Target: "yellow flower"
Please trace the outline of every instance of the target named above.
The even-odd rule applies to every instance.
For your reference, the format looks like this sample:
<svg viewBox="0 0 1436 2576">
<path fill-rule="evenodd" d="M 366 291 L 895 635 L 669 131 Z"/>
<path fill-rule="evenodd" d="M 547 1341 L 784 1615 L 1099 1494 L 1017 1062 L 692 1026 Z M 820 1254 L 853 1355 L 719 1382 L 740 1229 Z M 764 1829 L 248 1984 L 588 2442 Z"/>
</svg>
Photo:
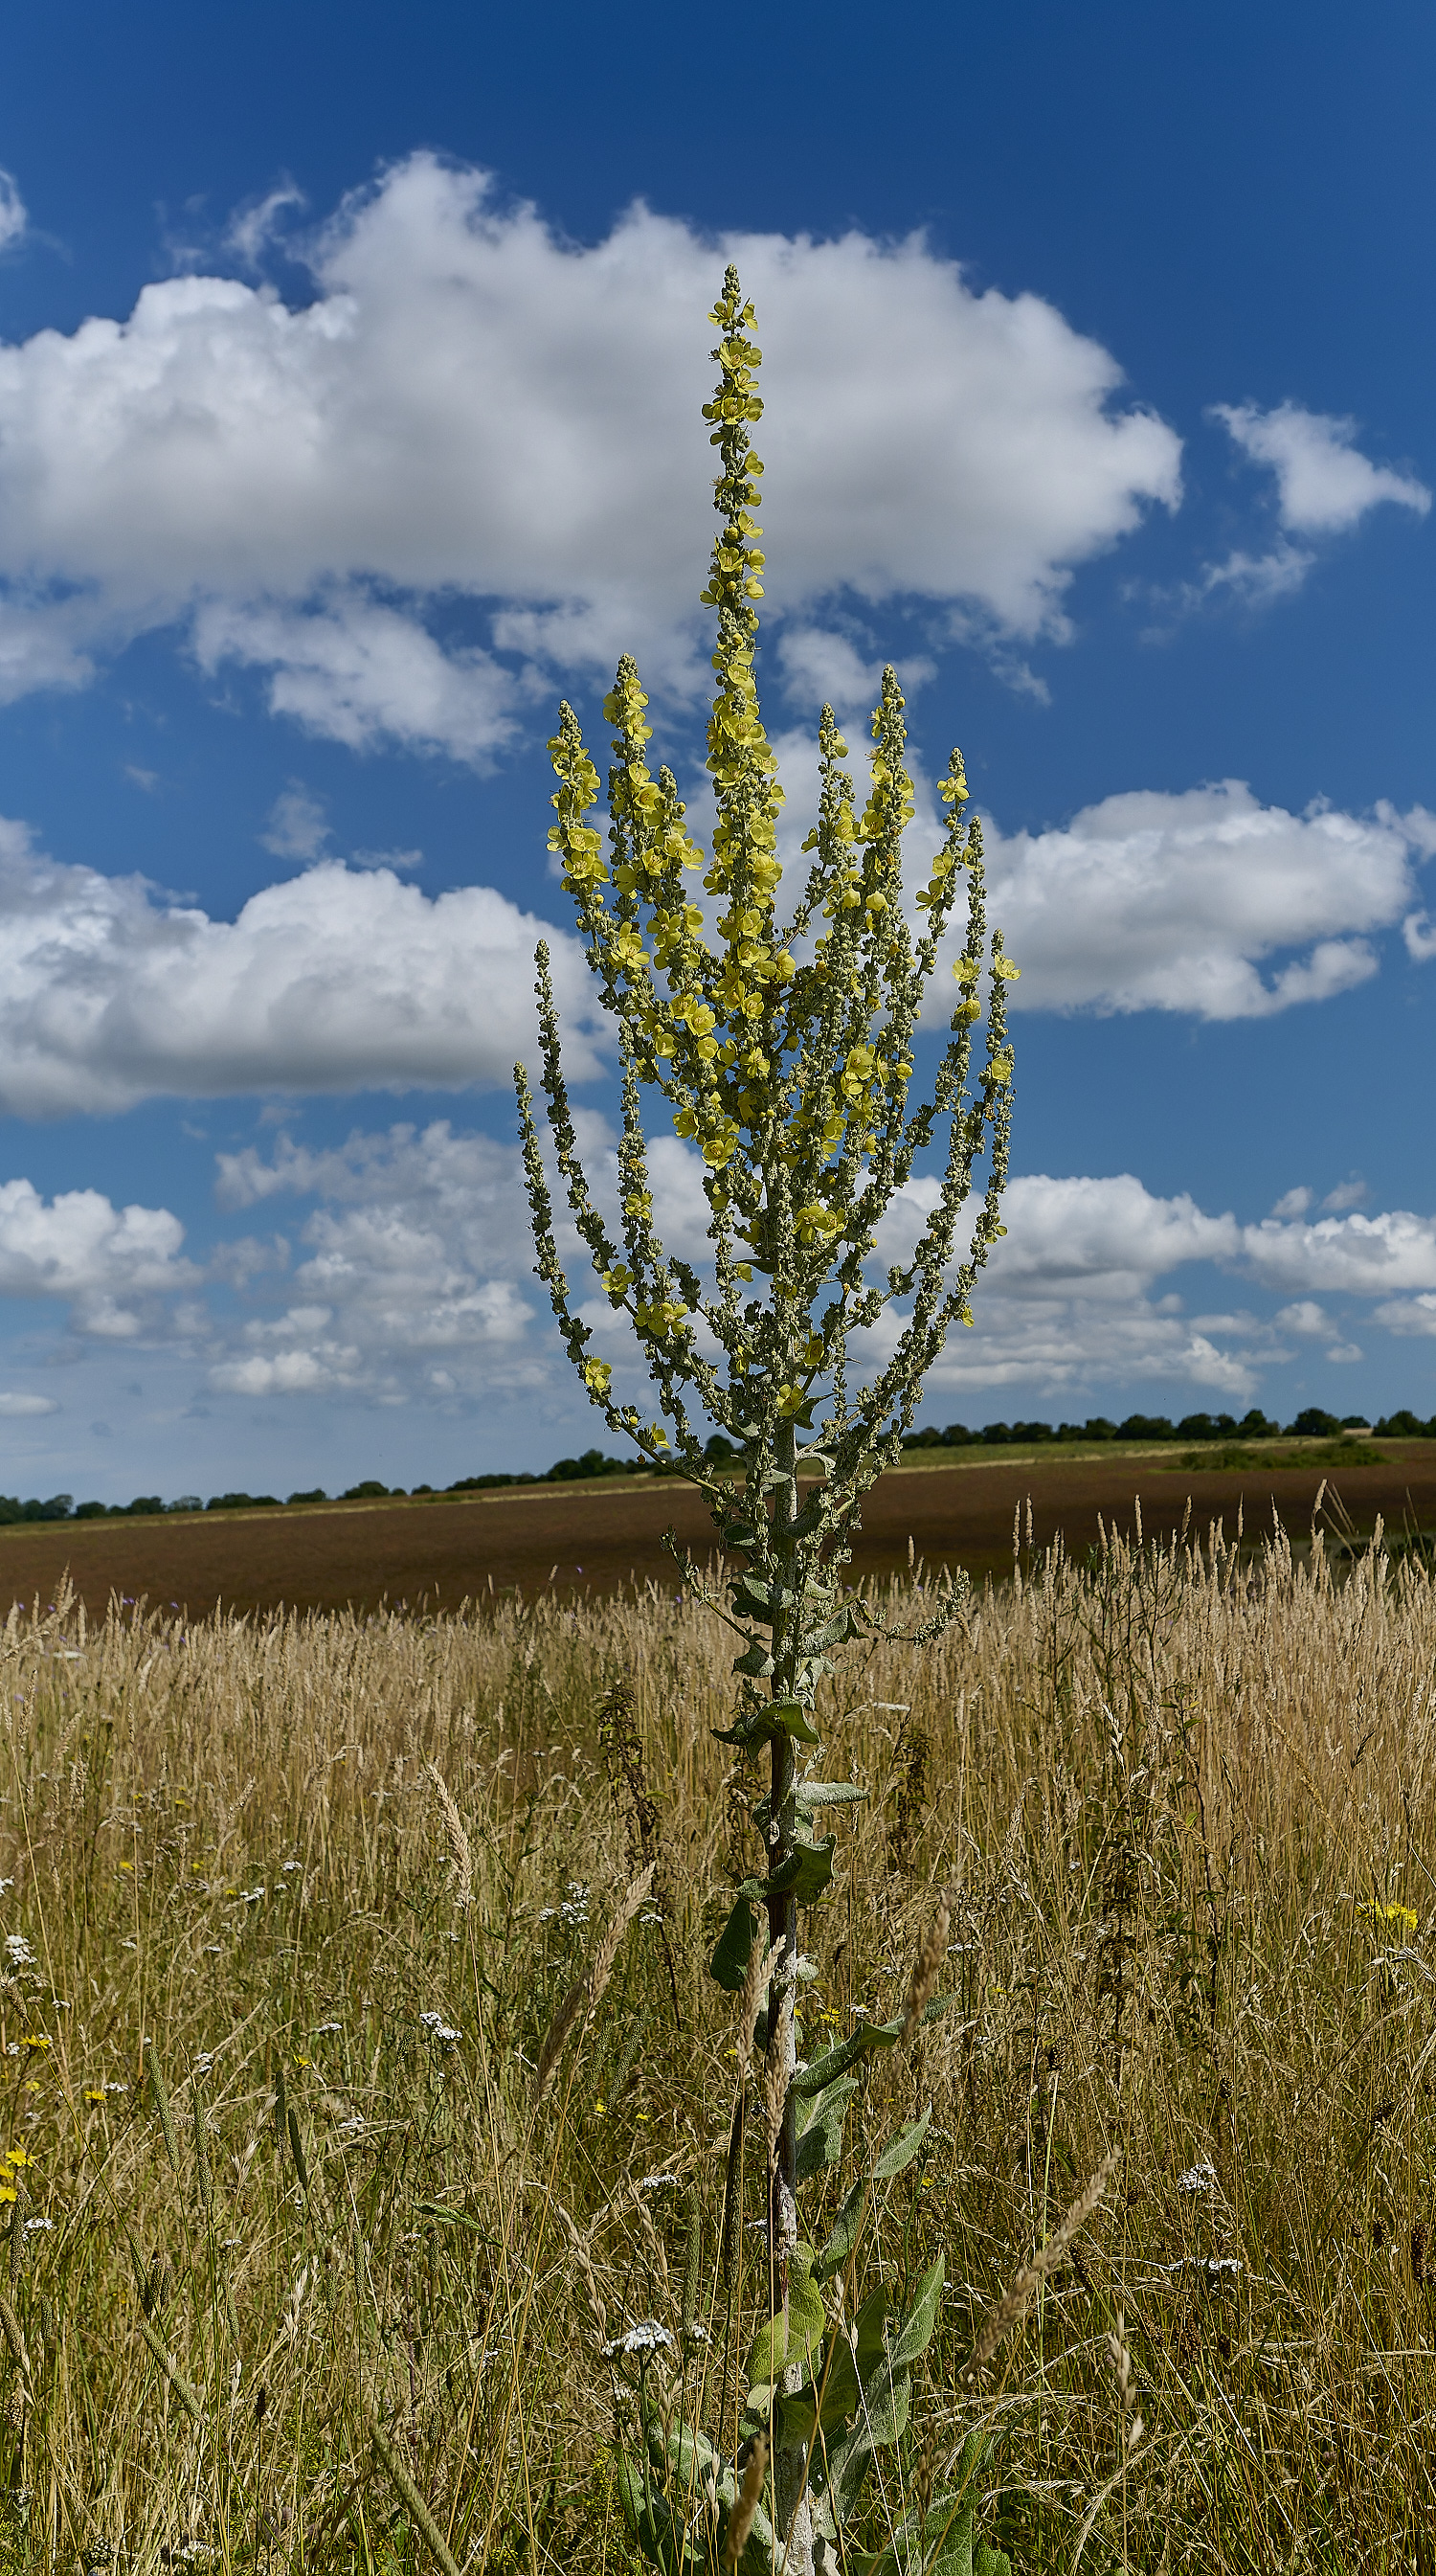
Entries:
<svg viewBox="0 0 1436 2576">
<path fill-rule="evenodd" d="M 18 2146 L 8 2150 L 4 2161 L 17 2170 L 34 2164 L 35 2160 L 31 2157 L 23 2146 Z"/>
<path fill-rule="evenodd" d="M 612 1373 L 610 1364 L 594 1358 L 584 1365 L 582 1373 L 585 1382 L 592 1392 L 602 1395 L 607 1393 Z"/>
<path fill-rule="evenodd" d="M 1418 1925 L 1417 1911 L 1399 1902 L 1386 1904 L 1366 1900 L 1356 1907 L 1358 1914 L 1403 1928 L 1410 1934 L 1414 1935 Z"/>
<path fill-rule="evenodd" d="M 14 2187 L 0 2185 L 0 2205 L 8 2203 L 14 2203 L 17 2197 Z"/>
<path fill-rule="evenodd" d="M 104 2087 L 99 2088 L 86 2088 L 84 2099 L 88 2102 L 101 2105 L 105 2099 Z"/>
<path fill-rule="evenodd" d="M 45 2034 L 25 2034 L 22 2043 L 25 2047 L 41 2051 L 48 2050 L 51 2045 L 50 2037 Z"/>
</svg>

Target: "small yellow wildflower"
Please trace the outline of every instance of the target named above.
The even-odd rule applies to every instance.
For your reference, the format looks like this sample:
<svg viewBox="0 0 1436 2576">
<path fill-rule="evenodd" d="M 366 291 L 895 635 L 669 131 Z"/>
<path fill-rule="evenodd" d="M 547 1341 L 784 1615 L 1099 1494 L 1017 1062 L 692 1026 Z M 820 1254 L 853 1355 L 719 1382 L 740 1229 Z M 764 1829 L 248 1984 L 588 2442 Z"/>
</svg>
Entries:
<svg viewBox="0 0 1436 2576">
<path fill-rule="evenodd" d="M 1362 1901 L 1357 1908 L 1357 1913 L 1378 1922 L 1386 1923 L 1405 1929 L 1408 1935 L 1414 1935 L 1418 1926 L 1418 1916 L 1416 1910 L 1400 1902 L 1385 1904 L 1373 1901 Z"/>
</svg>

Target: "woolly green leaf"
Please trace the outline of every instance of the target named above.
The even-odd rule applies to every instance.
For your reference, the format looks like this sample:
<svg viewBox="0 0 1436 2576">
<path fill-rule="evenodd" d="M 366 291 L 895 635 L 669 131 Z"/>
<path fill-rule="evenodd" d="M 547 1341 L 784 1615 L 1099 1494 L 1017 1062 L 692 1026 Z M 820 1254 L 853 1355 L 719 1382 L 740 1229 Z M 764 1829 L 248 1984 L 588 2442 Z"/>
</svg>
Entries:
<svg viewBox="0 0 1436 2576">
<path fill-rule="evenodd" d="M 945 2274 L 944 2256 L 940 2252 L 935 2261 L 922 2278 L 915 2301 L 903 2324 L 893 2349 L 894 2365 L 908 2364 L 926 2352 L 936 2326 Z"/>
<path fill-rule="evenodd" d="M 875 2180 L 886 2180 L 901 2172 L 913 2161 L 922 2145 L 931 2122 L 932 2109 L 930 2104 L 917 2121 L 893 2140 L 877 2159 L 873 2169 Z"/>
<path fill-rule="evenodd" d="M 732 1671 L 756 1678 L 762 1678 L 770 1675 L 774 1669 L 773 1659 L 759 1640 L 754 1640 L 743 1655 L 734 1660 Z"/>
<path fill-rule="evenodd" d="M 1001 2576 L 1001 2570 L 1011 2576 L 1010 2561 L 981 2544 L 974 2559 L 974 2504 L 959 2505 L 951 2493 L 932 2505 L 919 2532 L 915 2520 L 904 2521 L 891 2544 L 876 2553 L 849 2552 L 851 2576 L 916 2576 L 920 2568 L 925 2576 Z"/>
<path fill-rule="evenodd" d="M 794 2091 L 800 2095 L 816 2093 L 864 2056 L 879 2049 L 892 2047 L 901 2035 L 901 2021 L 881 2025 L 863 2022 L 849 2037 L 798 2073 L 794 2080 Z"/>
<path fill-rule="evenodd" d="M 906 2367 L 885 2366 L 863 2384 L 861 2420 L 865 2442 L 872 2448 L 885 2447 L 899 2440 L 907 2426 L 910 2407 L 910 2376 Z"/>
<path fill-rule="evenodd" d="M 879 2364 L 885 2362 L 884 2329 L 889 2301 L 888 2289 L 880 2284 L 860 2306 L 855 2321 L 856 2346 L 855 2357 L 860 2380 L 865 2384 Z"/>
<path fill-rule="evenodd" d="M 780 2400 L 782 2446 L 810 2442 L 820 2421 L 826 2436 L 831 2437 L 853 2418 L 861 2405 L 861 2390 L 851 2349 L 844 2333 L 828 2338 L 820 2365 L 815 2366 L 812 2380 L 794 2395 Z"/>
<path fill-rule="evenodd" d="M 830 2431 L 848 2421 L 857 2413 L 861 2400 L 861 2390 L 855 2362 L 846 2334 L 839 2332 L 830 2338 L 823 2357 L 823 2367 L 816 2372 L 813 2390 L 814 2400 L 821 2393 L 821 2422 L 825 2431 Z"/>
<path fill-rule="evenodd" d="M 786 2364 L 788 2319 L 780 2312 L 760 2326 L 749 2350 L 746 2369 L 750 2406 L 755 2406 L 761 2384 L 771 2385 L 778 2380 Z"/>
<path fill-rule="evenodd" d="M 856 2078 L 843 2078 L 800 2107 L 807 2111 L 798 2137 L 796 2156 L 796 2180 L 806 2181 L 819 2171 L 836 2166 L 841 2160 L 843 2123 L 847 2103 L 859 2088 Z"/>
<path fill-rule="evenodd" d="M 788 2290 L 788 2359 L 795 2363 L 800 2357 L 807 2359 L 815 2347 L 820 2344 L 826 2330 L 827 2320 L 820 2290 L 808 2273 L 794 2262 L 790 2264 Z"/>
<path fill-rule="evenodd" d="M 638 2465 L 621 2449 L 616 2453 L 617 2477 L 621 2506 L 629 2528 L 649 2562 L 663 2571 L 663 2576 L 684 2576 L 693 2563 L 681 2527 L 676 2524 L 669 2504 Z"/>
<path fill-rule="evenodd" d="M 774 1701 L 763 1714 L 763 1719 L 769 1726 L 786 1734 L 792 1741 L 806 1745 L 816 1745 L 820 1739 L 808 1712 L 796 1701 Z"/>
<path fill-rule="evenodd" d="M 828 2239 L 814 2265 L 815 2277 L 826 2281 L 839 2271 L 848 2260 L 860 2235 L 868 2189 L 866 2179 L 860 2178 L 853 2186 L 843 2204 Z"/>
<path fill-rule="evenodd" d="M 783 1735 L 802 1745 L 816 1745 L 820 1740 L 807 1711 L 795 1702 L 774 1702 L 745 1714 L 734 1728 L 714 1731 L 715 1740 L 736 1745 L 755 1746 Z"/>
<path fill-rule="evenodd" d="M 827 1647 L 845 1641 L 851 1630 L 851 1612 L 845 1605 L 819 1627 L 804 1633 L 801 1638 L 799 1651 L 806 1656 L 817 1654 Z"/>
<path fill-rule="evenodd" d="M 811 1841 L 800 1841 L 784 1863 L 759 1885 L 759 1894 L 764 1902 L 777 1895 L 793 1895 L 799 1903 L 812 1904 L 823 1892 L 831 1878 L 835 1838 L 818 1838 Z M 753 1882 L 744 1882 L 745 1890 L 752 1886 Z"/>
<path fill-rule="evenodd" d="M 723 1991 L 730 1993 L 741 1992 L 748 1968 L 756 1927 L 753 1907 L 746 1896 L 740 1895 L 729 1916 L 710 1961 L 710 1973 Z"/>
</svg>

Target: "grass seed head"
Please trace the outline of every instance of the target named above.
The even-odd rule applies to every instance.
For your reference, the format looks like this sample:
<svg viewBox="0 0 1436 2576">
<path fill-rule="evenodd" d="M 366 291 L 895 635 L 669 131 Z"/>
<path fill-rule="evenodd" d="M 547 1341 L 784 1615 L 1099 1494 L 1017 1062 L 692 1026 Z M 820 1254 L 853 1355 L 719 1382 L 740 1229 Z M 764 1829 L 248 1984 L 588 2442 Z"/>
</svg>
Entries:
<svg viewBox="0 0 1436 2576">
<path fill-rule="evenodd" d="M 723 2566 L 728 2569 L 736 2568 L 747 2544 L 761 2498 L 767 2466 L 767 2439 L 760 2429 L 752 2439 L 741 2485 L 729 2521 L 723 2554 Z"/>
</svg>

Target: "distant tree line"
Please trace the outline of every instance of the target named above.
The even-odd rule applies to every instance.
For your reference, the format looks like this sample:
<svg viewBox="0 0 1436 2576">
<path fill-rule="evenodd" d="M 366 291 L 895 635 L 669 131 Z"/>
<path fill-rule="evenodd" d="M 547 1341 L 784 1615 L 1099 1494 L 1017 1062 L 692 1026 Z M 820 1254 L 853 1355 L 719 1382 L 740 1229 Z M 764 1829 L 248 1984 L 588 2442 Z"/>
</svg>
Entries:
<svg viewBox="0 0 1436 2576">
<path fill-rule="evenodd" d="M 206 1503 L 199 1495 L 181 1495 L 167 1502 L 159 1495 L 138 1495 L 130 1503 L 109 1505 L 91 1500 L 76 1504 L 69 1493 L 25 1500 L 0 1495 L 0 1526 L 24 1522 L 47 1522 L 243 1510 L 327 1503 L 331 1498 L 324 1487 L 293 1491 L 287 1498 L 235 1490 L 211 1496 Z M 459 1494 L 491 1488 L 568 1482 L 616 1475 L 627 1476 L 672 1473 L 672 1468 L 652 1468 L 644 1459 L 622 1459 L 591 1448 L 580 1456 L 562 1458 L 544 1472 L 489 1473 L 463 1478 L 439 1490 L 424 1482 L 410 1489 L 390 1487 L 378 1479 L 364 1479 L 332 1499 L 348 1501 L 425 1497 L 436 1493 Z"/>
<path fill-rule="evenodd" d="M 1345 1431 L 1369 1431 L 1392 1438 L 1436 1438 L 1436 1416 L 1426 1422 L 1405 1408 L 1372 1424 L 1362 1415 L 1336 1416 L 1320 1408 L 1310 1406 L 1284 1428 L 1255 1407 L 1239 1420 L 1230 1414 L 1193 1413 L 1174 1423 L 1169 1417 L 1132 1414 L 1118 1424 L 1104 1417 L 1090 1417 L 1083 1423 L 1024 1421 L 1009 1424 L 1000 1420 L 975 1430 L 957 1422 L 942 1429 L 922 1426 L 903 1437 L 906 1450 L 977 1445 L 1125 1442 L 1219 1443 L 1276 1437 L 1333 1438 Z"/>
<path fill-rule="evenodd" d="M 960 1423 L 916 1429 L 903 1437 L 905 1451 L 986 1446 L 1124 1442 L 1216 1443 L 1278 1437 L 1331 1439 L 1346 1431 L 1370 1430 L 1380 1437 L 1436 1439 L 1436 1415 L 1427 1422 L 1405 1408 L 1370 1424 L 1360 1414 L 1341 1417 L 1311 1406 L 1283 1428 L 1254 1407 L 1244 1415 L 1193 1413 L 1174 1423 L 1169 1417 L 1132 1414 L 1118 1424 L 1104 1417 L 1089 1417 L 1084 1423 L 992 1422 L 977 1430 Z M 168 1502 L 158 1495 L 141 1495 L 124 1505 L 74 1500 L 68 1493 L 24 1500 L 0 1494 L 0 1525 L 245 1510 L 328 1503 L 326 1488 L 293 1491 L 287 1498 L 232 1490 L 209 1498 L 184 1494 Z M 653 1465 L 641 1458 L 619 1458 L 592 1448 L 575 1457 L 562 1457 L 544 1472 L 490 1472 L 461 1478 L 438 1490 L 425 1482 L 407 1490 L 367 1478 L 332 1498 L 341 1501 L 399 1499 L 625 1476 L 673 1475 L 672 1465 Z M 719 1465 L 740 1455 L 735 1444 L 719 1433 L 706 1443 L 706 1455 Z"/>
</svg>

